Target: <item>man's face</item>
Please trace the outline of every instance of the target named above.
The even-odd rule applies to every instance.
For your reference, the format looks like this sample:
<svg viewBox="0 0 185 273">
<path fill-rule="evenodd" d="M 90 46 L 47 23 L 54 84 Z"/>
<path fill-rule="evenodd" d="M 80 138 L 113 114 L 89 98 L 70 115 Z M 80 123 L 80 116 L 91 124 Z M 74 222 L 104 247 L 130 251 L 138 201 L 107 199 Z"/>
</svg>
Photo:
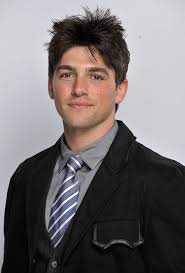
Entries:
<svg viewBox="0 0 185 273">
<path fill-rule="evenodd" d="M 71 48 L 64 53 L 57 66 L 51 81 L 49 78 L 49 93 L 51 98 L 55 100 L 56 109 L 62 118 L 64 123 L 64 128 L 69 128 L 90 129 L 95 128 L 98 126 L 111 126 L 114 120 L 115 114 L 115 103 L 119 104 L 124 98 L 127 88 L 127 80 L 123 81 L 123 83 L 116 87 L 114 70 L 106 66 L 100 54 L 96 50 L 94 54 L 95 58 L 91 55 L 91 53 L 87 47 L 81 46 L 77 46 Z"/>
</svg>

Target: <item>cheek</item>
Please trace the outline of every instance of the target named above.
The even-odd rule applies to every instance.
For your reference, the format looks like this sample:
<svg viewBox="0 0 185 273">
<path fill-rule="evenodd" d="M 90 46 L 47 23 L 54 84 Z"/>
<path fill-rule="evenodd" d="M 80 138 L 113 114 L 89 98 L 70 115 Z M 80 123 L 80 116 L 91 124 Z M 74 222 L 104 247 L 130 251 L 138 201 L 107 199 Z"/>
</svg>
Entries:
<svg viewBox="0 0 185 273">
<path fill-rule="evenodd" d="M 105 87 L 106 86 L 100 87 L 96 90 L 95 95 L 100 102 L 101 104 L 102 102 L 102 106 L 106 104 L 110 104 L 110 105 L 115 103 L 116 94 L 116 90 L 110 85 L 108 85 Z"/>
<path fill-rule="evenodd" d="M 70 92 L 71 88 L 69 83 L 65 84 L 67 83 L 58 82 L 56 84 L 55 82 L 54 89 L 55 96 L 56 98 L 65 97 L 69 94 L 70 94 Z"/>
</svg>

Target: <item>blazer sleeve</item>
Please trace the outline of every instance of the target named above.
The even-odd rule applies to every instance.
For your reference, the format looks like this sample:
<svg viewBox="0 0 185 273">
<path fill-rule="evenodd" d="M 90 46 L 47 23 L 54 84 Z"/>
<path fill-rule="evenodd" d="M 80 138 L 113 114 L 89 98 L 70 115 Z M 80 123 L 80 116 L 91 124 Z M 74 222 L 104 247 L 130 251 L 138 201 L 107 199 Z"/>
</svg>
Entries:
<svg viewBox="0 0 185 273">
<path fill-rule="evenodd" d="M 180 273 L 185 272 L 185 167 L 179 164 L 174 167 L 168 168 L 164 171 L 161 169 L 155 177 L 151 183 L 148 195 L 149 199 L 153 199 L 151 209 L 148 218 L 145 234 L 144 254 L 147 265 L 148 272 L 153 273 Z"/>
<path fill-rule="evenodd" d="M 27 248 L 26 230 L 25 219 L 25 204 L 24 187 L 23 182 L 24 180 L 22 176 L 23 162 L 17 169 L 10 180 L 8 189 L 5 209 L 4 224 L 4 256 L 2 268 L 0 273 L 21 272 L 27 272 L 27 259 L 28 261 Z"/>
</svg>

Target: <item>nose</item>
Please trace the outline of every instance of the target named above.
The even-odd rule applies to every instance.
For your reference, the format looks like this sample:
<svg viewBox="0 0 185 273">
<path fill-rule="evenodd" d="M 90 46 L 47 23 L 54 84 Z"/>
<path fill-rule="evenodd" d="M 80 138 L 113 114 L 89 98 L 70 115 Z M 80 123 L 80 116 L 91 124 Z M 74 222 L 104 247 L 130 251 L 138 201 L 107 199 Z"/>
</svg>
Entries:
<svg viewBox="0 0 185 273">
<path fill-rule="evenodd" d="M 84 77 L 80 76 L 76 76 L 73 86 L 71 94 L 74 96 L 79 97 L 85 95 L 87 95 L 88 91 L 88 89 L 86 81 Z"/>
</svg>

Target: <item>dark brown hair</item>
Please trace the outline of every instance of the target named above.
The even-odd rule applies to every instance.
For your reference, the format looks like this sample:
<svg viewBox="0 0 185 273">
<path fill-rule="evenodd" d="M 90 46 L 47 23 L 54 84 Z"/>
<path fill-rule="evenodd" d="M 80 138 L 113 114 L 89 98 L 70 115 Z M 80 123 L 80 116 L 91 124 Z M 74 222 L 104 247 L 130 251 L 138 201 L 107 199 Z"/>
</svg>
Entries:
<svg viewBox="0 0 185 273">
<path fill-rule="evenodd" d="M 49 63 L 48 71 L 49 73 L 49 77 L 52 78 L 57 65 L 62 56 L 65 51 L 74 46 L 87 46 L 93 56 L 93 49 L 98 50 L 104 61 L 107 66 L 113 68 L 115 72 L 115 81 L 117 86 L 125 79 L 128 68 L 128 65 L 130 60 L 130 56 L 125 39 L 125 30 L 122 26 L 118 18 L 110 13 L 110 9 L 104 10 L 98 8 L 93 12 L 91 12 L 88 7 L 84 7 L 85 15 L 69 16 L 62 20 L 54 20 L 52 28 L 50 31 L 52 37 L 51 41 L 47 44 Z"/>
</svg>

